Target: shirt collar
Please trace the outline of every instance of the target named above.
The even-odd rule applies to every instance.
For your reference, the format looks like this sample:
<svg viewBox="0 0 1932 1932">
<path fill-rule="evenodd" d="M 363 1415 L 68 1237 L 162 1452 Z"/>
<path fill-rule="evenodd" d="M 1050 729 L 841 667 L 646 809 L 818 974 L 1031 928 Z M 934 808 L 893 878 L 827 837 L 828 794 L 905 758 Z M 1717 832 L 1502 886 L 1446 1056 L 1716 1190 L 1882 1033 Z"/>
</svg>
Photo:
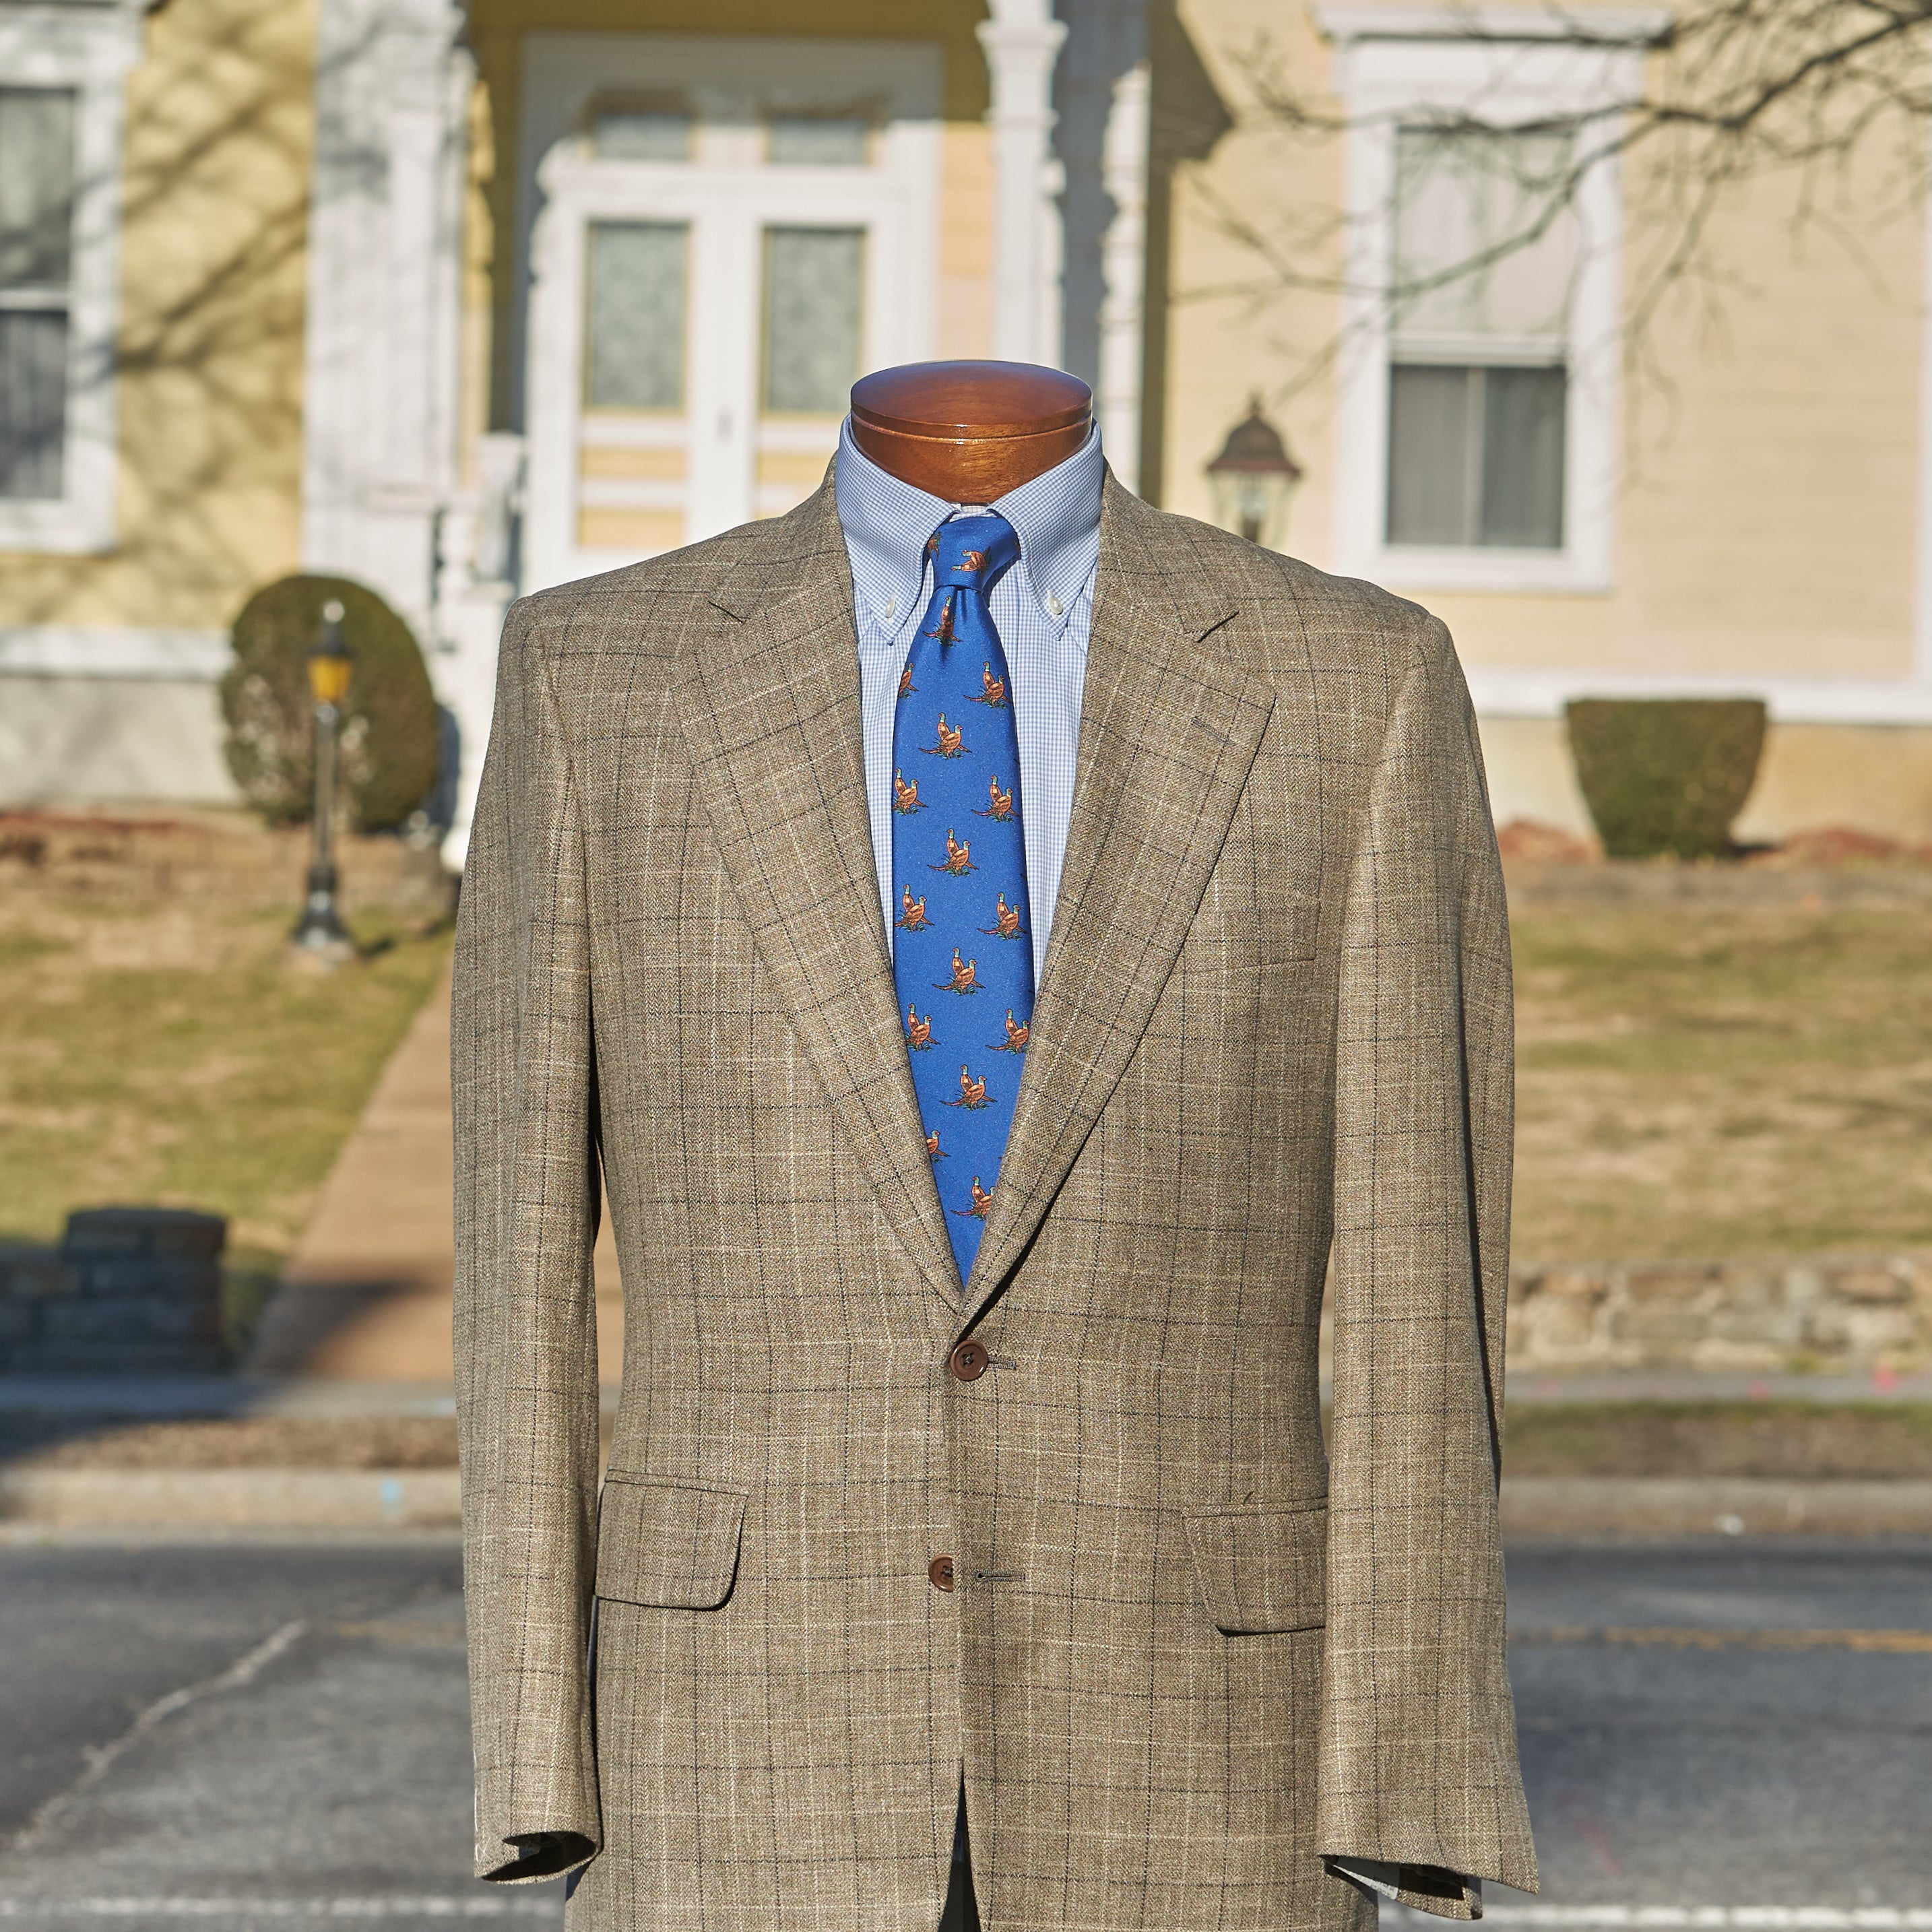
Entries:
<svg viewBox="0 0 1932 1932">
<path fill-rule="evenodd" d="M 842 430 L 835 466 L 835 496 L 858 598 L 885 634 L 894 634 L 912 614 L 925 578 L 926 540 L 959 507 L 904 482 L 874 464 L 856 445 L 848 418 Z M 1027 584 L 1046 622 L 1063 633 L 1078 598 L 1097 564 L 1103 458 L 1097 424 L 1074 454 L 988 506 L 1011 523 L 1018 538 Z"/>
</svg>

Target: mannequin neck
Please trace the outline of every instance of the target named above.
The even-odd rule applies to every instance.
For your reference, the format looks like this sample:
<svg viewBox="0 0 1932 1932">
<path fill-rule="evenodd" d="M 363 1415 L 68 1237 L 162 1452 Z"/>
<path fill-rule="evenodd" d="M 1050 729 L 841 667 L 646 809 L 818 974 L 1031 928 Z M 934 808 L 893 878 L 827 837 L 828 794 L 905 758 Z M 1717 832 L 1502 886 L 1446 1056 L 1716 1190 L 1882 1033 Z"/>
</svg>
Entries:
<svg viewBox="0 0 1932 1932">
<path fill-rule="evenodd" d="M 866 376 L 852 388 L 851 419 L 854 443 L 868 458 L 902 482 L 951 503 L 990 504 L 1078 452 L 1091 427 L 1091 392 L 1084 382 L 1062 372 L 1025 364 L 991 362 L 951 362 L 905 365 Z"/>
</svg>

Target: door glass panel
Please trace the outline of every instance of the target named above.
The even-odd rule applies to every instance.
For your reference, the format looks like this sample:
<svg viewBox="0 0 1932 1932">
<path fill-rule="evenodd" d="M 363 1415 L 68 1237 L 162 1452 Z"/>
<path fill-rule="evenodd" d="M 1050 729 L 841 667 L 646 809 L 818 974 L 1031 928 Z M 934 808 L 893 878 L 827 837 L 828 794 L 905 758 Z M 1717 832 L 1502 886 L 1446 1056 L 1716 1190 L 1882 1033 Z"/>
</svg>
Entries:
<svg viewBox="0 0 1932 1932">
<path fill-rule="evenodd" d="M 771 227 L 765 230 L 765 334 L 763 405 L 767 412 L 838 416 L 843 414 L 860 370 L 865 231 L 860 229 Z"/>
<path fill-rule="evenodd" d="M 862 166 L 868 164 L 870 124 L 861 116 L 773 116 L 769 124 L 770 160 L 776 165 Z"/>
<path fill-rule="evenodd" d="M 1485 370 L 1481 542 L 1486 545 L 1560 550 L 1562 544 L 1566 372 L 1560 368 L 1492 367 Z"/>
<path fill-rule="evenodd" d="M 590 224 L 589 240 L 586 403 L 592 409 L 670 411 L 682 409 L 684 389 L 686 227 L 682 224 L 599 221 Z"/>
<path fill-rule="evenodd" d="M 613 107 L 597 112 L 592 119 L 592 146 L 597 159 L 682 163 L 690 158 L 692 123 L 690 115 L 675 111 Z"/>
<path fill-rule="evenodd" d="M 1470 471 L 1472 466 L 1471 386 L 1480 372 L 1466 368 L 1396 364 L 1390 368 L 1388 539 L 1390 543 L 1461 544 L 1470 541 Z"/>
</svg>

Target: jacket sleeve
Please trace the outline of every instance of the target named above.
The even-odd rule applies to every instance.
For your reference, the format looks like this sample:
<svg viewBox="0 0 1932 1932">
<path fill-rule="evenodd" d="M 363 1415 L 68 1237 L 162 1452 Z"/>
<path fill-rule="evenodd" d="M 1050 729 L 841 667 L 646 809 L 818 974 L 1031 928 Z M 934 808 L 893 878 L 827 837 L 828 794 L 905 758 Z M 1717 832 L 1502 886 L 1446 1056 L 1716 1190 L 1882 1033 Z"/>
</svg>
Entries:
<svg viewBox="0 0 1932 1932">
<path fill-rule="evenodd" d="M 1480 1916 L 1481 1878 L 1534 1892 L 1538 1880 L 1519 1770 L 1505 1646 L 1504 1590 L 1498 1513 L 1513 1117 L 1512 981 L 1502 880 L 1469 700 L 1448 632 L 1438 620 L 1417 619 L 1409 662 L 1391 670 L 1392 701 L 1347 890 L 1340 969 L 1332 1285 L 1335 1328 L 1329 1562 L 1316 1846 L 1323 1854 L 1388 1870 L 1402 1902 L 1452 1918 Z"/>
<path fill-rule="evenodd" d="M 476 1786 L 475 1857 L 478 1876 L 520 1880 L 552 1876 L 596 1852 L 602 1843 L 586 1667 L 598 1450 L 598 1387 L 592 1257 L 598 1200 L 593 1138 L 594 1080 L 584 858 L 578 800 L 553 689 L 526 604 L 510 611 L 501 647 L 495 708 L 457 920 L 452 1019 L 455 1178 L 454 1343 Z"/>
</svg>

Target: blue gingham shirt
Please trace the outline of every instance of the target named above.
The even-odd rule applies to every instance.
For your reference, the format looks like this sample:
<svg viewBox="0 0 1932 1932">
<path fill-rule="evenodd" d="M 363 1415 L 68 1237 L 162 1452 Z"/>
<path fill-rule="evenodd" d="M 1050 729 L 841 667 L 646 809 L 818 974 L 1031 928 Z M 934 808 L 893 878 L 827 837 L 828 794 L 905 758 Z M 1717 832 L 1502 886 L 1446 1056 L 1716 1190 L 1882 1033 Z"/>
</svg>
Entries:
<svg viewBox="0 0 1932 1932">
<path fill-rule="evenodd" d="M 1096 567 L 1103 460 L 1097 427 L 1075 454 L 988 506 L 1011 524 L 1019 538 L 1022 560 L 994 585 L 989 609 L 1008 660 L 1018 748 L 1020 791 L 1036 980 L 1042 972 L 1066 848 Z M 866 776 L 877 875 L 888 944 L 894 932 L 892 832 L 892 745 L 899 678 L 932 590 L 925 545 L 934 530 L 963 508 L 892 477 L 858 449 L 847 421 L 836 459 L 835 495 L 853 573 L 859 648 Z"/>
</svg>

